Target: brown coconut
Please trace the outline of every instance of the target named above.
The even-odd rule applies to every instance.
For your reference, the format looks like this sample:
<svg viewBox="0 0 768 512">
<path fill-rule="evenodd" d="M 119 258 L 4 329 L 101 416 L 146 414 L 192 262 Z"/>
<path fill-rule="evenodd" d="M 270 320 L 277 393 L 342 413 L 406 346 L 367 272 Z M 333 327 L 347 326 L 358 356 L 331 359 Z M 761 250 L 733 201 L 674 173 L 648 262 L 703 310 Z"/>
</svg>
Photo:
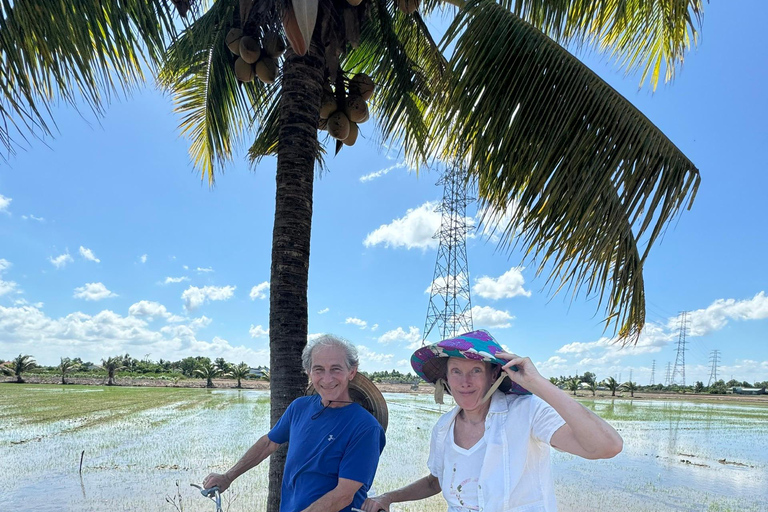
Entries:
<svg viewBox="0 0 768 512">
<path fill-rule="evenodd" d="M 262 41 L 263 45 L 263 50 L 270 56 L 274 58 L 278 58 L 283 55 L 286 48 L 285 42 L 280 34 L 275 32 L 268 32 L 264 37 Z"/>
<path fill-rule="evenodd" d="M 400 10 L 407 15 L 411 14 L 417 10 L 419 6 L 419 0 L 397 0 L 397 5 Z"/>
<path fill-rule="evenodd" d="M 355 93 L 360 96 L 366 101 L 370 99 L 375 89 L 375 85 L 371 77 L 364 73 L 358 73 L 350 80 L 350 91 Z"/>
<path fill-rule="evenodd" d="M 328 119 L 332 113 L 338 110 L 338 106 L 336 100 L 333 96 L 327 96 L 324 94 L 323 102 L 321 106 L 319 111 L 319 115 L 321 119 Z"/>
<path fill-rule="evenodd" d="M 369 117 L 368 108 L 366 103 L 361 96 L 355 96 L 357 95 L 347 98 L 345 112 L 350 121 L 357 123 L 365 122 Z"/>
<path fill-rule="evenodd" d="M 243 82 L 251 82 L 254 78 L 254 72 L 253 65 L 245 61 L 242 57 L 238 57 L 234 65 L 235 74 L 238 79 Z"/>
<path fill-rule="evenodd" d="M 239 54 L 241 58 L 250 64 L 254 64 L 259 60 L 261 52 L 259 44 L 257 40 L 249 36 L 244 36 L 240 38 L 239 47 Z"/>
<path fill-rule="evenodd" d="M 267 84 L 273 84 L 276 79 L 278 71 L 278 65 L 276 59 L 266 56 L 268 57 L 263 57 L 256 63 L 255 68 L 256 74 L 261 81 Z"/>
<path fill-rule="evenodd" d="M 225 42 L 232 53 L 239 56 L 240 46 L 240 40 L 243 35 L 243 31 L 238 28 L 230 29 L 225 38 Z"/>
<path fill-rule="evenodd" d="M 354 145 L 357 139 L 359 133 L 359 129 L 357 123 L 353 122 L 349 122 L 350 127 L 348 136 L 344 140 L 343 138 L 343 143 L 348 146 Z"/>
<path fill-rule="evenodd" d="M 350 123 L 346 115 L 341 111 L 336 111 L 328 118 L 327 127 L 329 134 L 337 140 L 344 140 L 349 136 L 350 130 Z"/>
</svg>

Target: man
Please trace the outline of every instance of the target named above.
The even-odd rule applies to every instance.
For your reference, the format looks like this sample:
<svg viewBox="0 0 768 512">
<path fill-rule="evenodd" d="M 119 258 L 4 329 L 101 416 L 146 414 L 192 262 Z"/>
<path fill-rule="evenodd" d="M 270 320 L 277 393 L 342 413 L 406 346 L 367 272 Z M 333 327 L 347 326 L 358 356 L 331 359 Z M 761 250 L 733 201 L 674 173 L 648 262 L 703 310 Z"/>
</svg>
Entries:
<svg viewBox="0 0 768 512">
<path fill-rule="evenodd" d="M 350 398 L 349 385 L 357 373 L 358 359 L 356 348 L 345 340 L 331 335 L 324 335 L 307 346 L 302 355 L 303 365 L 317 394 L 299 398 L 291 403 L 277 424 L 254 444 L 237 463 L 224 474 L 211 473 L 202 481 L 205 488 L 216 486 L 223 492 L 238 477 L 264 460 L 283 443 L 290 441 L 283 478 L 280 508 L 281 512 L 350 512 L 352 507 L 361 508 L 373 481 L 379 458 L 385 444 L 384 429 L 371 414 Z"/>
</svg>

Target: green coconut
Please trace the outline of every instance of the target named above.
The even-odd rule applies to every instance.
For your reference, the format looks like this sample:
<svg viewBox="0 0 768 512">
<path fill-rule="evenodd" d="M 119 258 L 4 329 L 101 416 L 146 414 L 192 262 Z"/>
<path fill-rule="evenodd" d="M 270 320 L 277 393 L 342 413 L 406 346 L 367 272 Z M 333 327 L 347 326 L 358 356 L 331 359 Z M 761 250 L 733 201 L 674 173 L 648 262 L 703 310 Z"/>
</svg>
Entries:
<svg viewBox="0 0 768 512">
<path fill-rule="evenodd" d="M 336 111 L 328 118 L 327 127 L 329 134 L 337 140 L 344 140 L 349 136 L 350 130 L 350 122 L 346 115 L 341 111 Z"/>
<path fill-rule="evenodd" d="M 359 129 L 357 123 L 353 122 L 349 122 L 349 133 L 347 137 L 343 139 L 343 143 L 348 146 L 354 145 L 357 139 L 359 133 Z"/>
<path fill-rule="evenodd" d="M 278 71 L 278 65 L 276 59 L 266 56 L 268 57 L 263 57 L 256 63 L 255 68 L 256 74 L 261 81 L 267 84 L 273 84 L 276 79 Z"/>
<path fill-rule="evenodd" d="M 231 28 L 225 37 L 225 41 L 230 51 L 235 55 L 239 55 L 240 47 L 240 40 L 243 35 L 243 31 L 238 28 Z"/>
<path fill-rule="evenodd" d="M 259 44 L 257 40 L 249 36 L 244 36 L 240 38 L 239 45 L 239 54 L 241 58 L 250 64 L 254 64 L 259 60 L 261 52 Z"/>
<path fill-rule="evenodd" d="M 366 101 L 370 99 L 375 89 L 375 85 L 371 77 L 364 73 L 357 73 L 350 81 L 350 91 L 362 97 L 362 99 Z"/>
<path fill-rule="evenodd" d="M 245 61 L 242 57 L 238 57 L 234 64 L 234 68 L 235 74 L 238 79 L 243 82 L 249 82 L 253 81 L 254 77 L 254 72 L 253 65 Z"/>
<path fill-rule="evenodd" d="M 355 123 L 359 123 L 367 121 L 369 117 L 368 106 L 361 96 L 354 95 L 347 98 L 345 112 L 350 121 Z"/>
<path fill-rule="evenodd" d="M 262 42 L 264 51 L 270 56 L 274 58 L 279 58 L 284 52 L 286 48 L 285 42 L 280 34 L 275 32 L 270 32 L 264 35 Z"/>
</svg>

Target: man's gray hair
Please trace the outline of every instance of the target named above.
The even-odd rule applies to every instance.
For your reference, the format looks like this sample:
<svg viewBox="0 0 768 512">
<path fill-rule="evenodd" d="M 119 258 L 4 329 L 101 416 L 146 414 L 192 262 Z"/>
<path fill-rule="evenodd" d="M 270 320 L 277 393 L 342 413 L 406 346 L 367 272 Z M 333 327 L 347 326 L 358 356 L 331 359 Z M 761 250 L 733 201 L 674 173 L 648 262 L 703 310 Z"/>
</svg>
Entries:
<svg viewBox="0 0 768 512">
<path fill-rule="evenodd" d="M 358 367 L 359 363 L 358 352 L 355 346 L 347 340 L 337 336 L 329 334 L 324 334 L 317 338 L 307 344 L 302 353 L 302 364 L 305 371 L 309 374 L 311 369 L 313 352 L 316 348 L 329 347 L 337 347 L 343 349 L 346 355 L 347 368 L 349 369 Z"/>
</svg>

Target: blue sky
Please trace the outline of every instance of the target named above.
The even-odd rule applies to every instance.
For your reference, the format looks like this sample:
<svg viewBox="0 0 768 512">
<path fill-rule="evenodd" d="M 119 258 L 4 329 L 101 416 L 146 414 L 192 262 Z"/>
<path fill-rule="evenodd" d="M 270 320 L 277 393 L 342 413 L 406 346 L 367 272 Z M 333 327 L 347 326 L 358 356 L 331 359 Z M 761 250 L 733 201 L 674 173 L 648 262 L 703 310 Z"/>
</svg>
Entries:
<svg viewBox="0 0 768 512">
<path fill-rule="evenodd" d="M 0 359 L 31 353 L 41 364 L 56 364 L 62 355 L 96 361 L 121 352 L 152 359 L 204 355 L 257 364 L 268 364 L 268 288 L 274 200 L 275 160 L 267 159 L 251 170 L 242 152 L 209 189 L 191 165 L 170 99 L 149 86 L 126 99 L 113 102 L 102 119 L 64 107 L 54 109 L 59 134 L 53 139 L 31 142 L 0 166 Z M 687 57 L 673 84 L 638 89 L 639 76 L 626 75 L 597 54 L 583 56 L 589 65 L 655 122 L 701 169 L 702 184 L 693 209 L 677 219 L 652 251 L 645 269 L 648 325 L 638 347 L 619 349 L 604 332 L 594 299 L 547 295 L 544 280 L 522 264 L 520 254 L 497 251 L 495 242 L 478 232 L 467 241 L 475 328 L 486 328 L 514 352 L 530 356 L 546 376 L 594 371 L 600 379 L 611 375 L 648 384 L 655 359 L 655 382 L 664 382 L 666 363 L 674 363 L 679 311 L 690 311 L 686 381 L 709 380 L 711 350 L 720 350 L 720 377 L 768 380 L 768 314 L 765 212 L 766 169 L 768 57 L 762 35 L 768 4 L 753 0 L 734 10 L 720 3 L 706 4 L 701 44 Z M 362 370 L 409 369 L 407 358 L 421 340 L 436 253 L 432 235 L 440 222 L 434 207 L 441 197 L 438 169 L 411 173 L 396 150 L 381 147 L 372 121 L 362 125 L 358 144 L 327 160 L 329 171 L 316 180 L 309 290 L 309 333 L 337 333 L 360 345 Z"/>
</svg>

